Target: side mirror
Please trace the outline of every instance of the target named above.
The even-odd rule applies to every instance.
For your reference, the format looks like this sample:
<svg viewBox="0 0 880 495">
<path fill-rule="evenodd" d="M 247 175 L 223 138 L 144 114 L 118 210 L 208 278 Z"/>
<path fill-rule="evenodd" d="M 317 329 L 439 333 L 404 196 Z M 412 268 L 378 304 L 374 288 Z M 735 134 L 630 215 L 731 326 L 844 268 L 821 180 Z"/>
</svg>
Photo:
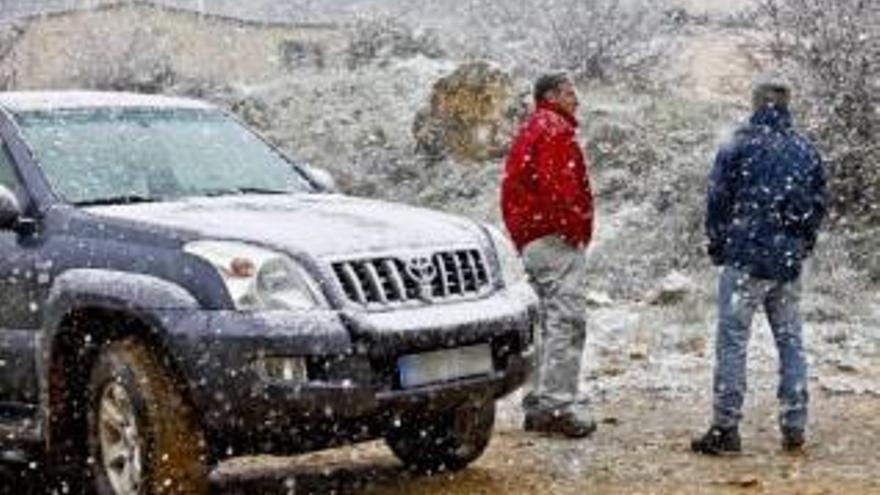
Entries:
<svg viewBox="0 0 880 495">
<path fill-rule="evenodd" d="M 10 229 L 15 227 L 22 214 L 22 210 L 14 193 L 6 186 L 0 185 L 0 229 Z"/>
<path fill-rule="evenodd" d="M 339 192 L 335 181 L 331 174 L 325 169 L 314 167 L 310 165 L 304 165 L 303 167 L 311 180 L 318 185 L 322 192 L 331 193 Z"/>
</svg>

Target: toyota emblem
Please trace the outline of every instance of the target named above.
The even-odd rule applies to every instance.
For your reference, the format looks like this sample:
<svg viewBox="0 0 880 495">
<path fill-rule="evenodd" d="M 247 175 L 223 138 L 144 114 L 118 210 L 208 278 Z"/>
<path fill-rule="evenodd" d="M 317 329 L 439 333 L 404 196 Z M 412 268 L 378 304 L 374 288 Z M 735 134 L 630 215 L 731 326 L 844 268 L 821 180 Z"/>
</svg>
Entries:
<svg viewBox="0 0 880 495">
<path fill-rule="evenodd" d="M 406 272 L 413 280 L 421 286 L 428 286 L 433 282 L 437 275 L 437 270 L 430 257 L 426 256 L 418 256 L 410 259 L 406 264 Z"/>
</svg>

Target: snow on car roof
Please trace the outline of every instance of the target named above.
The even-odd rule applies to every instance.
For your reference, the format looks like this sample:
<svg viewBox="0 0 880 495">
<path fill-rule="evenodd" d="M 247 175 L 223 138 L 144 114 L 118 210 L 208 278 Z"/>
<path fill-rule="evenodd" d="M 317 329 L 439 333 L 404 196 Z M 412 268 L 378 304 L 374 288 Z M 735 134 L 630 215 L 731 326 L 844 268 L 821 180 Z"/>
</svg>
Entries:
<svg viewBox="0 0 880 495">
<path fill-rule="evenodd" d="M 183 98 L 143 94 L 119 92 L 75 91 L 35 91 L 33 92 L 0 92 L 0 108 L 4 108 L 12 112 L 94 108 L 163 108 L 186 109 L 213 109 L 212 105 L 201 101 Z"/>
</svg>

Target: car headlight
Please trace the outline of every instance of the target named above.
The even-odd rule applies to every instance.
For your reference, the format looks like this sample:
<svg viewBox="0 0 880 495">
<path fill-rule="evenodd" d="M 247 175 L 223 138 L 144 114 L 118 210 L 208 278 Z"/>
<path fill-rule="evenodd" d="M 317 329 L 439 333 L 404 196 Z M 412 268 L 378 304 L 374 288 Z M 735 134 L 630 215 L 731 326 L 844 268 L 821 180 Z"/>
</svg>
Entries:
<svg viewBox="0 0 880 495">
<path fill-rule="evenodd" d="M 494 245 L 501 271 L 503 283 L 507 286 L 511 286 L 527 280 L 527 274 L 521 258 L 516 248 L 510 239 L 502 232 L 497 228 L 491 225 L 484 225 Z"/>
<path fill-rule="evenodd" d="M 328 306 L 318 285 L 296 262 L 286 255 L 270 250 L 244 243 L 228 241 L 197 241 L 186 244 L 184 251 L 199 257 L 209 262 L 217 269 L 236 308 L 240 310 L 278 310 L 309 309 Z"/>
</svg>

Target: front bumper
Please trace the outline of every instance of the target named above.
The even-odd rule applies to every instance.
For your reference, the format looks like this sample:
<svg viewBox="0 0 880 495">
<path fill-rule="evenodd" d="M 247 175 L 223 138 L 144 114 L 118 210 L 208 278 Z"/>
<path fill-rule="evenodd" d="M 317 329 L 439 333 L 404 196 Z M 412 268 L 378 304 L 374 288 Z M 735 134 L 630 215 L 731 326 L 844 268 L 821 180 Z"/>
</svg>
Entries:
<svg viewBox="0 0 880 495">
<path fill-rule="evenodd" d="M 532 368 L 532 332 L 537 319 L 537 298 L 525 284 L 481 300 L 380 313 L 316 312 L 264 314 L 227 311 L 175 313 L 164 316 L 178 367 L 188 382 L 190 394 L 213 446 L 225 455 L 260 452 L 293 453 L 381 435 L 395 417 L 413 408 L 445 410 L 474 397 L 498 398 L 516 389 L 525 381 Z M 400 355 L 479 343 L 491 344 L 494 371 L 486 375 L 407 389 L 400 386 L 396 362 Z M 253 364 L 262 356 L 297 356 L 307 361 L 308 380 L 268 380 Z"/>
</svg>

